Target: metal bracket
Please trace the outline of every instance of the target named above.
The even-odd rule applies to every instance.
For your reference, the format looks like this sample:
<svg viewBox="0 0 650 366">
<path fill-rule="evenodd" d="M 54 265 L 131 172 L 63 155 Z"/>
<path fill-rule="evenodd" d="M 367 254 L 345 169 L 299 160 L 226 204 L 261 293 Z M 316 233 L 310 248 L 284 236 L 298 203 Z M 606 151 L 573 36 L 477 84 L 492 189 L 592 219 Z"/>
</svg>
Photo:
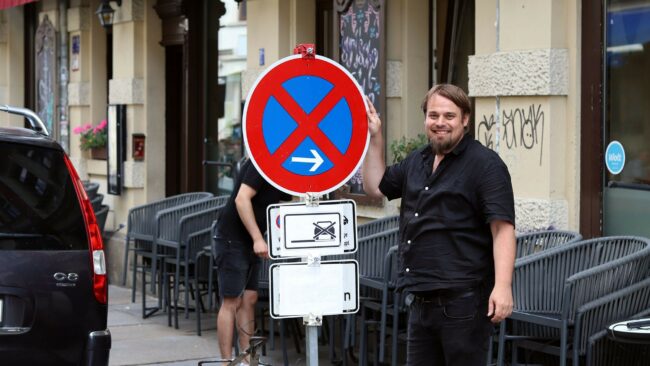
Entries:
<svg viewBox="0 0 650 366">
<path fill-rule="evenodd" d="M 321 195 L 317 193 L 311 192 L 306 192 L 305 199 L 305 201 L 307 206 L 317 207 L 319 204 L 319 202 Z"/>
<path fill-rule="evenodd" d="M 321 258 L 320 256 L 316 256 L 312 254 L 309 254 L 306 261 L 308 267 L 319 267 L 321 262 Z"/>
<path fill-rule="evenodd" d="M 303 317 L 303 324 L 309 326 L 321 326 L 322 324 L 322 316 L 320 315 L 310 313 L 310 314 Z"/>
</svg>

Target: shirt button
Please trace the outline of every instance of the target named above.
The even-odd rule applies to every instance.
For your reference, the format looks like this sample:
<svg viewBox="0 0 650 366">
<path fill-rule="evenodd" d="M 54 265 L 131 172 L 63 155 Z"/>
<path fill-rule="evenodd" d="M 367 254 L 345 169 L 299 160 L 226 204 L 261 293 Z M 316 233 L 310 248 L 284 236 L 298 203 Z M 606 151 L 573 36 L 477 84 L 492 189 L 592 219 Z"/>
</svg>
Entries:
<svg viewBox="0 0 650 366">
<path fill-rule="evenodd" d="M 428 185 L 426 188 L 425 186 L 425 190 L 429 190 L 429 189 Z"/>
<path fill-rule="evenodd" d="M 405 269 L 406 272 L 410 272 L 410 269 L 408 268 Z"/>
<path fill-rule="evenodd" d="M 414 216 L 417 217 L 420 215 L 417 213 L 415 213 Z"/>
</svg>

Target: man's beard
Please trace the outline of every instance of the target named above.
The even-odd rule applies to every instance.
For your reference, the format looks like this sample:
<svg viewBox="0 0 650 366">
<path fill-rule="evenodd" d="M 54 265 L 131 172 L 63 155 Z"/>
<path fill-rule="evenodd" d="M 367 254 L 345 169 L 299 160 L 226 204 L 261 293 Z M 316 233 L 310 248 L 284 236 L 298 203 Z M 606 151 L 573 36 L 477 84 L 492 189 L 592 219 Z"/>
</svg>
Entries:
<svg viewBox="0 0 650 366">
<path fill-rule="evenodd" d="M 438 141 L 435 136 L 430 138 L 429 142 L 431 147 L 434 154 L 437 155 L 447 154 L 454 146 L 460 139 L 456 140 L 457 141 L 452 140 L 452 136 L 447 137 L 441 141 Z M 462 134 L 461 137 L 462 139 Z"/>
</svg>

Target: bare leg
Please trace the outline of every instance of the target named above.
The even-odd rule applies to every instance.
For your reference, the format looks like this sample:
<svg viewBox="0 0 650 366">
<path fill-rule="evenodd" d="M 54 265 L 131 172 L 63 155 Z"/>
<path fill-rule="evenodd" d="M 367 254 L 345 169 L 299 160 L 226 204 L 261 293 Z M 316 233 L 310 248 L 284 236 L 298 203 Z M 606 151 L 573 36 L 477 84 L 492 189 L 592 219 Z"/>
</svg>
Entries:
<svg viewBox="0 0 650 366">
<path fill-rule="evenodd" d="M 242 297 L 224 297 L 218 313 L 217 324 L 217 335 L 222 359 L 232 359 L 233 336 L 233 332 L 235 325 L 235 320 L 238 309 L 242 303 Z"/>
<path fill-rule="evenodd" d="M 245 290 L 243 296 L 241 306 L 238 310 L 236 315 L 237 323 L 237 327 L 239 334 L 239 339 L 240 349 L 245 350 L 250 346 L 250 336 L 254 334 L 255 326 L 254 317 L 255 307 L 258 297 L 257 291 Z"/>
</svg>

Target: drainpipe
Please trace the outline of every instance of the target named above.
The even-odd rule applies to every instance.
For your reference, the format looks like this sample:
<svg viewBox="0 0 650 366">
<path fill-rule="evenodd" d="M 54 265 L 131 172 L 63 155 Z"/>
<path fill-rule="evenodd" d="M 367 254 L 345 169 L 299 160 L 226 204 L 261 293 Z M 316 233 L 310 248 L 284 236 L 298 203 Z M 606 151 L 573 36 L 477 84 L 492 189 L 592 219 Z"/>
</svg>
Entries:
<svg viewBox="0 0 650 366">
<path fill-rule="evenodd" d="M 495 96 L 496 101 L 495 106 L 495 116 L 496 128 L 495 133 L 496 137 L 495 140 L 494 151 L 499 152 L 500 142 L 500 127 L 501 123 L 500 114 L 500 95 Z M 495 22 L 496 34 L 496 45 L 495 49 L 497 53 L 500 51 L 500 0 L 496 0 L 496 18 Z"/>
<path fill-rule="evenodd" d="M 69 132 L 68 109 L 68 91 L 67 89 L 69 80 L 68 63 L 68 39 L 67 16 L 68 0 L 59 0 L 58 5 L 59 9 L 58 13 L 59 17 L 59 45 L 60 43 L 59 53 L 59 114 L 58 118 L 59 122 L 59 142 L 65 151 L 69 153 Z"/>
</svg>

